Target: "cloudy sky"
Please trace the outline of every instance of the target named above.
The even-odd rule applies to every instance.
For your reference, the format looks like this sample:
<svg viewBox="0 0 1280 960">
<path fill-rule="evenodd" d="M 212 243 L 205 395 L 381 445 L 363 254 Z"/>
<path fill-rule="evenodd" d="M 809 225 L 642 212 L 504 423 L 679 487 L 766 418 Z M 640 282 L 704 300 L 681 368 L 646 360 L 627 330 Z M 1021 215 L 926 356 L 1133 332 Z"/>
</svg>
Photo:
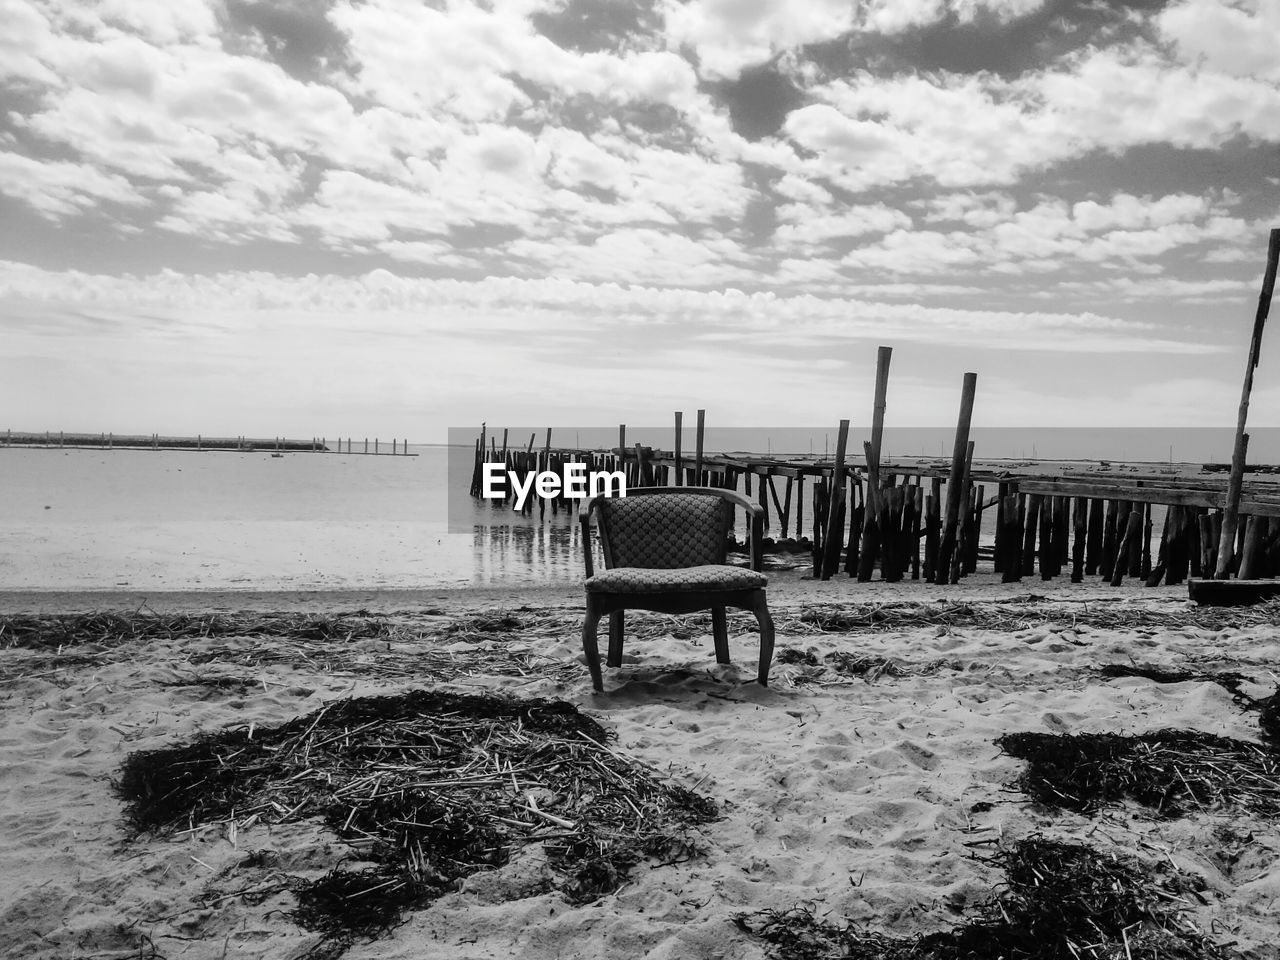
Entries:
<svg viewBox="0 0 1280 960">
<path fill-rule="evenodd" d="M 12 429 L 441 439 L 450 424 L 667 424 L 671 410 L 704 407 L 715 425 L 810 424 L 869 420 L 876 345 L 894 346 L 889 424 L 953 424 L 963 372 L 978 372 L 977 425 L 1231 425 L 1271 226 L 1280 226 L 1280 0 L 87 0 L 0 0 L 0 404 Z M 1280 342 L 1264 344 L 1251 423 L 1280 424 Z"/>
</svg>

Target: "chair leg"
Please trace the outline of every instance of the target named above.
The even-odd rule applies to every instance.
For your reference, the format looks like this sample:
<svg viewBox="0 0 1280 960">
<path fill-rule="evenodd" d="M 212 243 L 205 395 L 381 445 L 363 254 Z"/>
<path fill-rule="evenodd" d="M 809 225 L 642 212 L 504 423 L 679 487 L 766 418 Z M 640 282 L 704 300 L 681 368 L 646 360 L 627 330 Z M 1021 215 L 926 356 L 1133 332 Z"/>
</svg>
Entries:
<svg viewBox="0 0 1280 960">
<path fill-rule="evenodd" d="M 621 666 L 623 643 L 624 617 L 625 611 L 615 611 L 610 614 L 610 636 L 607 663 L 610 667 L 616 668 Z"/>
<path fill-rule="evenodd" d="M 730 664 L 728 642 L 726 608 L 722 606 L 716 606 L 711 609 L 714 645 L 717 662 L 721 664 Z"/>
<path fill-rule="evenodd" d="M 603 681 L 597 639 L 597 626 L 600 615 L 588 602 L 588 606 L 582 630 L 582 644 L 595 691 L 603 693 Z"/>
<path fill-rule="evenodd" d="M 769 673 L 773 654 L 775 637 L 774 624 L 768 609 L 766 596 L 764 590 L 758 590 L 753 597 L 753 609 L 759 625 L 760 637 L 760 646 L 758 680 L 760 685 L 767 686 Z"/>
</svg>

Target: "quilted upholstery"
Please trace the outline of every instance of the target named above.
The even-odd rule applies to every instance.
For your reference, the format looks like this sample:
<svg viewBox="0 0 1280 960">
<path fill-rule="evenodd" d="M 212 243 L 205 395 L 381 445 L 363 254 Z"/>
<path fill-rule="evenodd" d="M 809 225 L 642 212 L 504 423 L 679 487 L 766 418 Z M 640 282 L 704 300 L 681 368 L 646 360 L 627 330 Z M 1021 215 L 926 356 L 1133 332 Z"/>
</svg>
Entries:
<svg viewBox="0 0 1280 960">
<path fill-rule="evenodd" d="M 588 592 L 633 594 L 758 589 L 766 587 L 767 579 L 763 574 L 744 568 L 718 564 L 710 564 L 677 569 L 663 569 L 628 567 L 619 567 L 604 571 L 586 580 L 585 587 Z"/>
<path fill-rule="evenodd" d="M 732 506 L 720 497 L 678 493 L 644 495 L 599 501 L 601 523 L 612 552 L 612 567 L 670 569 L 719 564 L 724 560 L 725 541 L 732 521 Z"/>
</svg>

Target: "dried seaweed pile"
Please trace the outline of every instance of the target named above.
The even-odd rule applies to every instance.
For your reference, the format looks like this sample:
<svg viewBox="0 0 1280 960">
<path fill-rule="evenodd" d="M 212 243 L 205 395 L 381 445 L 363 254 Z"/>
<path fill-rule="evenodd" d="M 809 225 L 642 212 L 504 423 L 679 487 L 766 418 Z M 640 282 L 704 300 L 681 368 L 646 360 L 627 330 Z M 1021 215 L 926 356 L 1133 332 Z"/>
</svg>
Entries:
<svg viewBox="0 0 1280 960">
<path fill-rule="evenodd" d="M 1051 622 L 1073 627 L 1084 625 L 1091 628 L 1149 630 L 1156 628 L 1240 629 L 1280 623 L 1280 601 L 1271 601 L 1245 608 L 1194 607 L 1184 602 L 1162 604 L 1169 609 L 1160 609 L 1153 604 L 1128 604 L 1116 602 L 1055 600 L 1051 603 L 1035 595 L 1003 602 L 933 602 L 845 603 L 807 607 L 794 618 L 775 618 L 779 632 L 847 632 L 877 629 L 898 629 L 931 626 L 954 626 L 1009 631 Z"/>
<path fill-rule="evenodd" d="M 963 668 L 956 660 L 934 659 L 918 663 L 870 654 L 858 654 L 846 651 L 834 651 L 819 659 L 815 652 L 783 647 L 776 656 L 777 662 L 807 668 L 799 675 L 791 678 L 793 683 L 832 683 L 831 674 L 843 679 L 859 678 L 871 683 L 883 677 L 931 676 L 945 669 L 957 670 Z"/>
<path fill-rule="evenodd" d="M 1101 853 L 1082 845 L 1033 836 L 1000 851 L 993 860 L 1007 873 L 1005 887 L 982 907 L 975 918 L 952 930 L 909 938 L 896 938 L 822 921 L 805 909 L 744 914 L 735 918 L 739 926 L 770 943 L 775 956 L 789 960 L 848 958 L 855 960 L 1077 960 L 1084 958 L 1140 960 L 1217 960 L 1228 955 L 1201 935 L 1187 919 L 1185 895 L 1198 889 L 1198 883 L 1161 862 L 1151 867 L 1131 858 Z"/>
<path fill-rule="evenodd" d="M 1132 799 L 1169 817 L 1181 816 L 1193 808 L 1201 810 L 1231 808 L 1266 817 L 1280 816 L 1280 755 L 1266 746 L 1199 732 L 1164 730 L 1141 735 L 1093 734 L 1061 735 L 1033 732 L 1007 734 L 995 742 L 1008 755 L 1029 761 L 1014 785 L 1039 802 L 1090 814 L 1105 805 Z"/>
<path fill-rule="evenodd" d="M 111 646 L 143 640 L 172 640 L 232 636 L 254 636 L 321 641 L 394 638 L 404 631 L 385 617 L 355 614 L 334 616 L 316 616 L 301 614 L 217 614 L 203 615 L 105 612 L 84 614 L 0 617 L 0 648 L 57 649 L 88 644 Z"/>
<path fill-rule="evenodd" d="M 713 801 L 659 779 L 605 746 L 606 731 L 567 702 L 416 691 L 403 695 L 342 700 L 274 728 L 241 727 L 206 735 L 187 745 L 132 754 L 125 760 L 117 786 L 131 824 L 140 831 L 231 820 L 243 827 L 258 820 L 273 823 L 320 817 L 375 867 L 358 872 L 337 869 L 323 879 L 298 886 L 299 921 L 326 934 L 338 946 L 359 935 L 373 935 L 395 922 L 403 907 L 427 902 L 455 886 L 460 877 L 505 863 L 516 848 L 539 841 L 562 874 L 561 888 L 572 901 L 588 902 L 621 885 L 629 869 L 644 858 L 686 859 L 698 853 L 687 827 L 717 817 Z"/>
</svg>

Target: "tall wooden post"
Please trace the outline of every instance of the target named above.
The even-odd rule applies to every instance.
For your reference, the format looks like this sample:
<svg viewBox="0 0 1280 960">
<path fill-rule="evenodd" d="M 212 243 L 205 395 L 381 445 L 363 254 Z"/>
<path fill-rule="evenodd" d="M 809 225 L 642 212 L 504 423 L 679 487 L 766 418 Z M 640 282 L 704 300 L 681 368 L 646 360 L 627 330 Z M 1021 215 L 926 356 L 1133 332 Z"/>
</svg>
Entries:
<svg viewBox="0 0 1280 960">
<path fill-rule="evenodd" d="M 961 401 L 947 490 L 947 504 L 935 578 L 935 584 L 946 585 L 950 578 L 951 561 L 956 548 L 958 520 L 963 493 L 963 481 L 977 377 L 976 373 L 968 372 L 964 375 Z"/>
<path fill-rule="evenodd" d="M 1237 430 L 1215 572 L 1215 579 L 1227 579 L 1233 561 L 1238 520 L 1238 514 L 1247 444 L 1245 429 L 1254 371 L 1258 364 L 1263 330 L 1269 312 L 1277 271 L 1277 263 L 1280 258 L 1280 228 L 1273 228 L 1270 232 L 1267 260 L 1249 351 L 1238 414 Z"/>
<path fill-rule="evenodd" d="M 860 544 L 857 578 L 860 582 L 869 582 L 880 540 L 878 523 L 879 508 L 879 461 L 881 453 L 888 378 L 892 347 L 880 346 L 878 350 L 871 439 L 869 444 L 864 444 L 868 482 Z"/>
<path fill-rule="evenodd" d="M 696 416 L 695 461 L 695 485 L 703 485 L 702 472 L 704 449 L 705 409 L 698 409 Z"/>
<path fill-rule="evenodd" d="M 684 485 L 681 453 L 682 437 L 682 411 L 676 411 L 674 415 L 674 423 L 673 472 L 674 476 L 673 485 L 678 486 Z"/>
<path fill-rule="evenodd" d="M 864 521 L 861 533 L 858 564 L 856 570 L 856 575 L 859 582 L 870 582 L 877 554 L 880 548 L 880 531 L 878 520 L 880 505 L 880 485 L 877 452 L 871 442 L 864 442 L 864 455 L 867 465 L 867 480 L 864 498 Z"/>
<path fill-rule="evenodd" d="M 839 567 L 839 554 L 843 541 L 843 533 L 840 508 L 844 498 L 844 471 L 849 425 L 849 420 L 841 419 L 839 428 L 836 455 L 834 464 L 824 539 L 824 557 L 821 573 L 821 580 L 829 580 Z"/>
</svg>

